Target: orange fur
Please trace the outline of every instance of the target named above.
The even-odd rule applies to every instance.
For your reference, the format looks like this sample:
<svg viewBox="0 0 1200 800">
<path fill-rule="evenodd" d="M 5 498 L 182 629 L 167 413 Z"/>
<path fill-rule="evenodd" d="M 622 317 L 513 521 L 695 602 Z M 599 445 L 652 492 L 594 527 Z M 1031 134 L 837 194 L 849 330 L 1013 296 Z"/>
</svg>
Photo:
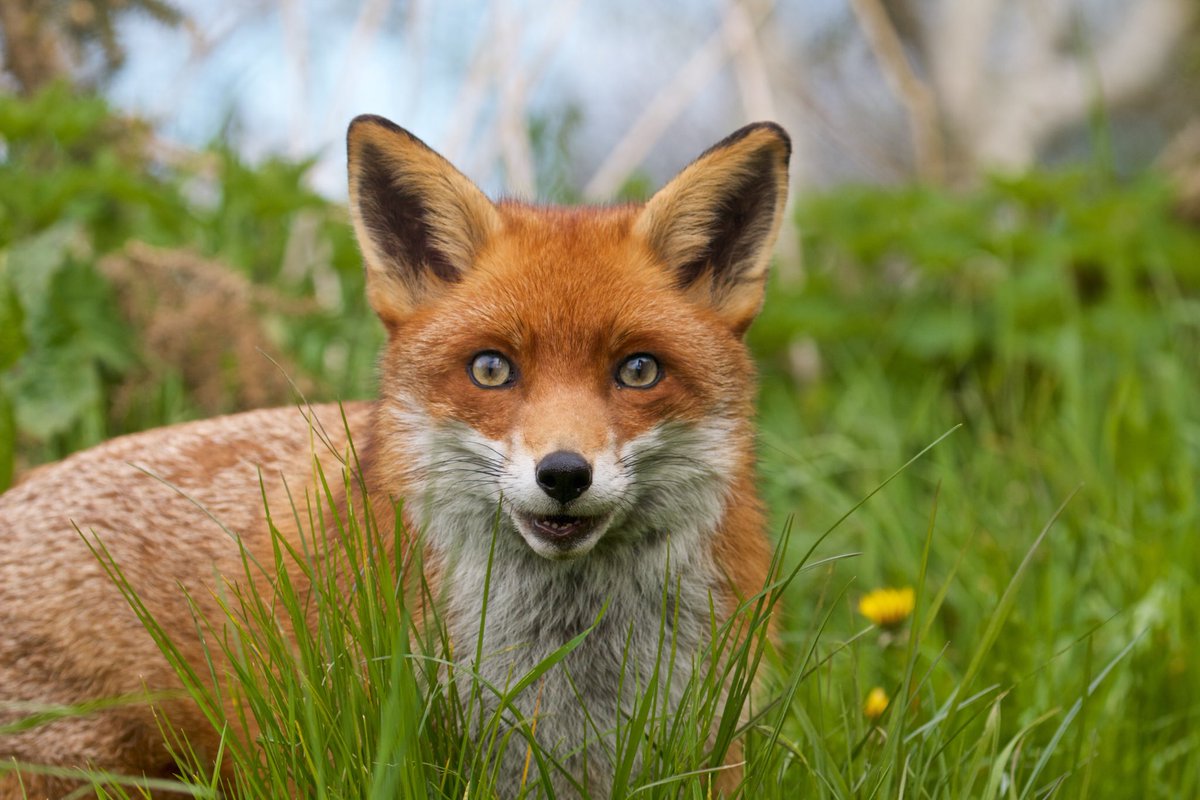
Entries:
<svg viewBox="0 0 1200 800">
<path fill-rule="evenodd" d="M 770 559 L 753 478 L 753 365 L 740 336 L 757 311 L 786 193 L 787 137 L 776 125 L 750 126 L 709 150 L 645 205 L 557 209 L 487 200 L 473 184 L 413 136 L 378 118 L 359 118 L 349 133 L 351 210 L 367 269 L 369 298 L 390 333 L 381 361 L 381 400 L 345 407 L 349 433 L 362 456 L 364 480 L 382 514 L 391 513 L 388 498 L 408 499 L 410 530 L 429 524 L 438 509 L 419 511 L 431 468 L 418 457 L 425 426 L 457 426 L 484 441 L 503 443 L 518 473 L 552 451 L 572 451 L 594 460 L 673 429 L 689 431 L 718 422 L 724 478 L 717 475 L 719 514 L 697 534 L 698 562 L 712 565 L 712 588 L 722 614 L 763 585 Z M 175 674 L 73 527 L 101 539 L 148 607 L 192 663 L 203 664 L 203 653 L 182 590 L 187 590 L 210 620 L 222 617 L 213 593 L 243 573 L 232 531 L 264 562 L 271 563 L 259 476 L 272 508 L 287 508 L 287 494 L 311 489 L 314 453 L 327 474 L 338 474 L 348 437 L 336 406 L 313 409 L 330 441 L 316 443 L 304 414 L 294 408 L 251 412 L 124 437 L 38 470 L 0 500 L 0 726 L 22 715 L 4 704 L 66 704 L 179 687 Z M 172 768 L 150 706 L 140 704 L 57 721 L 0 738 L 0 758 L 167 776 Z M 511 386 L 489 391 L 473 383 L 465 366 L 482 350 L 512 357 L 518 376 Z M 158 707 L 199 751 L 214 752 L 216 735 L 193 707 L 180 701 Z M 616 366 L 633 353 L 652 353 L 664 371 L 660 382 L 643 390 L 616 384 Z M 455 591 L 451 562 L 434 557 L 427 577 Z M 578 554 L 582 569 L 625 545 L 599 543 L 594 554 Z M 26 775 L 25 785 L 42 796 L 62 789 Z M 0 779 L 0 798 L 20 796 L 13 775 Z"/>
</svg>

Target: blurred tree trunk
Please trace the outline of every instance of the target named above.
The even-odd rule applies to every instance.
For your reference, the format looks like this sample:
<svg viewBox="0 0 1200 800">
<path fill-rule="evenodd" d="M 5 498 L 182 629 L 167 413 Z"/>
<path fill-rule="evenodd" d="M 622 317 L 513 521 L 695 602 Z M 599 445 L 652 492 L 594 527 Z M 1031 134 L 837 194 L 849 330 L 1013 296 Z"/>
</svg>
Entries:
<svg viewBox="0 0 1200 800">
<path fill-rule="evenodd" d="M 1175 186 L 1177 198 L 1177 210 L 1180 215 L 1194 224 L 1200 225 L 1200 118 L 1194 120 L 1179 132 L 1162 154 L 1157 165 L 1171 178 Z"/>
<path fill-rule="evenodd" d="M 1194 0 L 1127 0 L 1102 6 L 1067 0 L 1010 3 L 1005 0 L 885 0 L 886 15 L 920 81 L 932 90 L 947 151 L 945 156 L 956 178 L 969 178 L 986 169 L 1024 170 L 1031 167 L 1052 137 L 1084 123 L 1097 107 L 1113 109 L 1160 80 L 1185 36 L 1194 11 Z"/>
<path fill-rule="evenodd" d="M 3 38 L 5 70 L 13 76 L 22 94 L 33 94 L 45 85 L 66 74 L 67 64 L 56 28 L 50 21 L 55 10 L 49 0 L 0 0 L 0 28 Z"/>
<path fill-rule="evenodd" d="M 125 51 L 119 39 L 117 23 L 121 17 L 132 12 L 143 13 L 169 27 L 184 24 L 186 20 L 182 13 L 166 0 L 0 0 L 0 28 L 4 49 L 4 69 L 13 78 L 22 94 L 32 94 L 57 79 L 71 79 L 78 82 L 109 75 L 124 63 Z M 100 59 L 88 59 L 89 52 L 99 52 Z"/>
</svg>

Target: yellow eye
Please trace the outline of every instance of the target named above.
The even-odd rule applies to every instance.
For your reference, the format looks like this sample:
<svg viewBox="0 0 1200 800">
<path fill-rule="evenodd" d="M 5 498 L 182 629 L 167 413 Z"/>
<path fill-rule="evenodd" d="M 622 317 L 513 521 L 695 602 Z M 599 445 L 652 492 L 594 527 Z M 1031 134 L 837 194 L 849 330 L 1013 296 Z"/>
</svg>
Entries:
<svg viewBox="0 0 1200 800">
<path fill-rule="evenodd" d="M 662 371 L 657 361 L 653 356 L 646 354 L 637 354 L 627 358 L 620 366 L 617 371 L 616 378 L 619 384 L 626 387 L 643 389 L 652 387 L 658 382 L 662 375 Z"/>
<path fill-rule="evenodd" d="M 498 388 L 512 383 L 515 376 L 511 362 L 505 356 L 493 351 L 487 351 L 476 354 L 473 358 L 468 369 L 469 375 L 474 383 L 482 388 Z"/>
</svg>

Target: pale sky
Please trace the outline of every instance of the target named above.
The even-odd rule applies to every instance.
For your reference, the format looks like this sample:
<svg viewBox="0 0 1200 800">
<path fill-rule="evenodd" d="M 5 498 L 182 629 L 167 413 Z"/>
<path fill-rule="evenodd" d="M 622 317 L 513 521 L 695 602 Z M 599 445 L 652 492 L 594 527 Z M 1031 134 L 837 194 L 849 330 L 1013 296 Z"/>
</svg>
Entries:
<svg viewBox="0 0 1200 800">
<path fill-rule="evenodd" d="M 496 150 L 491 125 L 498 93 L 516 71 L 528 115 L 555 115 L 572 106 L 582 114 L 572 142 L 581 162 L 595 165 L 718 27 L 725 5 L 719 0 L 564 0 L 560 2 L 443 0 L 401 4 L 380 0 L 283 0 L 253 3 L 224 0 L 184 0 L 181 4 L 215 46 L 197 56 L 193 36 L 165 30 L 148 19 L 131 19 L 126 34 L 130 59 L 109 92 L 118 104 L 159 120 L 164 135 L 193 146 L 217 138 L 227 120 L 237 118 L 234 141 L 252 156 L 271 151 L 321 157 L 313 178 L 319 189 L 337 197 L 344 193 L 342 139 L 347 122 L 357 113 L 381 113 L 413 131 L 494 192 L 504 179 L 482 162 Z M 728 71 L 711 77 L 648 157 L 647 168 L 657 178 L 666 177 L 702 149 L 745 122 Z M 785 30 L 797 39 L 832 23 L 841 5 L 831 0 L 781 0 L 775 9 L 773 36 Z M 473 75 L 486 85 L 473 118 L 471 93 L 463 89 Z M 477 50 L 499 42 L 492 57 L 504 63 L 479 66 L 472 59 Z"/>
</svg>

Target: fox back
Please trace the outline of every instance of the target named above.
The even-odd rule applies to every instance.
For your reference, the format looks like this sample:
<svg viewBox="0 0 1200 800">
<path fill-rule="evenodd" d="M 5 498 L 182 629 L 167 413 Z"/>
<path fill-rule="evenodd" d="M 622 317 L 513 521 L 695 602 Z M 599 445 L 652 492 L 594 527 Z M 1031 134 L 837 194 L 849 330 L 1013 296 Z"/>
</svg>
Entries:
<svg viewBox="0 0 1200 800">
<path fill-rule="evenodd" d="M 426 572 L 457 658 L 502 688 L 587 629 L 594 628 L 564 660 L 515 700 L 514 709 L 537 724 L 533 735 L 593 797 L 610 794 L 612 738 L 635 688 L 658 676 L 669 709 L 676 702 L 713 630 L 766 581 L 769 557 L 754 474 L 754 369 L 742 337 L 761 305 L 768 264 L 786 197 L 789 141 L 780 127 L 765 123 L 745 127 L 707 151 L 645 204 L 563 209 L 489 200 L 468 179 L 412 135 L 379 117 L 359 117 L 348 135 L 351 215 L 365 262 L 369 300 L 387 330 L 377 402 L 346 407 L 313 409 L 324 430 L 343 430 L 317 459 L 335 469 L 334 453 L 351 439 L 361 454 L 361 480 L 383 514 L 400 506 L 405 529 L 420 537 Z M 130 436 L 37 471 L 0 502 L 0 728 L 31 704 L 72 704 L 179 685 L 173 672 L 74 528 L 93 531 L 188 658 L 204 658 L 182 590 L 200 598 L 239 568 L 237 537 L 250 552 L 271 552 L 263 505 L 312 478 L 311 419 L 292 408 L 239 415 Z M 169 775 L 171 767 L 150 710 L 131 706 L 0 735 L 0 758 Z M 217 746 L 209 725 L 184 703 L 169 715 L 200 751 Z M 512 796 L 521 786 L 527 749 L 510 745 L 503 757 L 499 789 Z M 674 668 L 662 670 L 664 625 Z M 551 783 L 566 795 L 574 783 L 558 773 Z"/>
</svg>

